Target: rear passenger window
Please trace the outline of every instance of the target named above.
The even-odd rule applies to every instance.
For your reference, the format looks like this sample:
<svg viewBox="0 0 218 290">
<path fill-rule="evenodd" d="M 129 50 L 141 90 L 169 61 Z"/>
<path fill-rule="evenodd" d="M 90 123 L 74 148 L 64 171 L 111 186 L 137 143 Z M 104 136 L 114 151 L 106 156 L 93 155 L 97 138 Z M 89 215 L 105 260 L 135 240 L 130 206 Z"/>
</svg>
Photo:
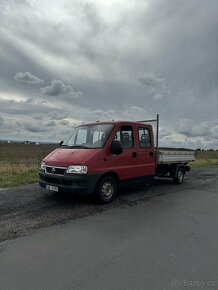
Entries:
<svg viewBox="0 0 218 290">
<path fill-rule="evenodd" d="M 151 147 L 151 141 L 150 134 L 150 130 L 146 128 L 140 128 L 138 129 L 139 135 L 139 143 L 141 148 L 147 148 Z"/>
<path fill-rule="evenodd" d="M 120 130 L 118 131 L 117 132 L 114 139 L 120 141 L 124 149 L 132 148 L 134 145 L 133 134 L 133 130 L 131 126 L 122 126 Z"/>
</svg>

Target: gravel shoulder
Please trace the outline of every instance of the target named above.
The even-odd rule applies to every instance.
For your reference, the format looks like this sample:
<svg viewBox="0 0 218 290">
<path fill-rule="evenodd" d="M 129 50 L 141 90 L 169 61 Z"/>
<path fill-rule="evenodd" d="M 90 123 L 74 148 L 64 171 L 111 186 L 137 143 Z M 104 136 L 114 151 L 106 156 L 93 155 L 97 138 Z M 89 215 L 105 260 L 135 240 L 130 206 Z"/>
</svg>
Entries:
<svg viewBox="0 0 218 290">
<path fill-rule="evenodd" d="M 28 235 L 42 228 L 50 227 L 57 224 L 64 223 L 70 220 L 100 213 L 110 208 L 114 208 L 134 206 L 141 203 L 146 203 L 155 196 L 164 195 L 176 194 L 180 191 L 189 190 L 202 190 L 212 192 L 217 192 L 218 184 L 218 165 L 206 168 L 199 168 L 194 170 L 186 175 L 186 179 L 182 185 L 175 185 L 169 180 L 158 179 L 151 184 L 146 184 L 141 186 L 121 189 L 115 201 L 108 205 L 101 205 L 96 203 L 95 199 L 91 196 L 83 196 L 66 194 L 62 195 L 55 193 L 51 193 L 39 188 L 38 184 L 32 184 L 6 189 L 0 189 L 0 242 L 6 240 L 14 239 L 19 237 Z"/>
</svg>

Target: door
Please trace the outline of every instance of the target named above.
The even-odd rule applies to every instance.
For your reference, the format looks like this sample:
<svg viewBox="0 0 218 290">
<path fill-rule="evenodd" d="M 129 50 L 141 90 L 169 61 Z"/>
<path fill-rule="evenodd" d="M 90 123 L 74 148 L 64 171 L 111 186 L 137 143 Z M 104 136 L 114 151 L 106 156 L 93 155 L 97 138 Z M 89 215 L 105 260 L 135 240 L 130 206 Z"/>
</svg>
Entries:
<svg viewBox="0 0 218 290">
<path fill-rule="evenodd" d="M 152 130 L 151 126 L 137 126 L 136 130 L 137 132 L 137 154 L 137 161 L 138 171 L 141 177 L 143 177 L 146 181 L 146 179 L 154 176 L 155 174 L 155 154 L 153 141 L 153 137 Z"/>
<path fill-rule="evenodd" d="M 117 173 L 121 181 L 126 181 L 126 183 L 130 182 L 135 178 L 139 176 L 139 173 L 137 169 L 136 147 L 135 144 L 136 144 L 134 136 L 135 136 L 134 131 L 134 126 L 130 125 L 121 125 L 116 132 L 114 138 L 114 140 L 119 140 L 121 143 L 123 147 L 123 152 L 119 155 L 112 155 L 111 153 L 109 160 L 109 168 L 106 170 L 112 171 Z"/>
</svg>

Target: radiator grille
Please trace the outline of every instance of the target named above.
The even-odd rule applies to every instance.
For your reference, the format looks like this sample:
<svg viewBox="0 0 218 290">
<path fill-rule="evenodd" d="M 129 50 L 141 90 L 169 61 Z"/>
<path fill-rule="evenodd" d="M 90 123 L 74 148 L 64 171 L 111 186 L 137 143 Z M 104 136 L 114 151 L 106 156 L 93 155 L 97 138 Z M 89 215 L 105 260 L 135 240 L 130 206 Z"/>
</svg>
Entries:
<svg viewBox="0 0 218 290">
<path fill-rule="evenodd" d="M 46 166 L 46 173 L 48 173 L 60 175 L 64 175 L 66 170 L 66 168 L 64 167 L 58 167 Z"/>
</svg>

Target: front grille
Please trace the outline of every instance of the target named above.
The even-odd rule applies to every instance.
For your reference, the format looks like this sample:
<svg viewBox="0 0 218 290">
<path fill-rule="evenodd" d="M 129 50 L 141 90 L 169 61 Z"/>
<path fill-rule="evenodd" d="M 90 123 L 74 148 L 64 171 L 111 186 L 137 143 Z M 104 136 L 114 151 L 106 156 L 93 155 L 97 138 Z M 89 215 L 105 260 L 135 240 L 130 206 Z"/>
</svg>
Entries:
<svg viewBox="0 0 218 290">
<path fill-rule="evenodd" d="M 62 167 L 58 167 L 46 166 L 46 173 L 48 173 L 60 175 L 64 175 L 66 170 L 66 168 Z"/>
</svg>

